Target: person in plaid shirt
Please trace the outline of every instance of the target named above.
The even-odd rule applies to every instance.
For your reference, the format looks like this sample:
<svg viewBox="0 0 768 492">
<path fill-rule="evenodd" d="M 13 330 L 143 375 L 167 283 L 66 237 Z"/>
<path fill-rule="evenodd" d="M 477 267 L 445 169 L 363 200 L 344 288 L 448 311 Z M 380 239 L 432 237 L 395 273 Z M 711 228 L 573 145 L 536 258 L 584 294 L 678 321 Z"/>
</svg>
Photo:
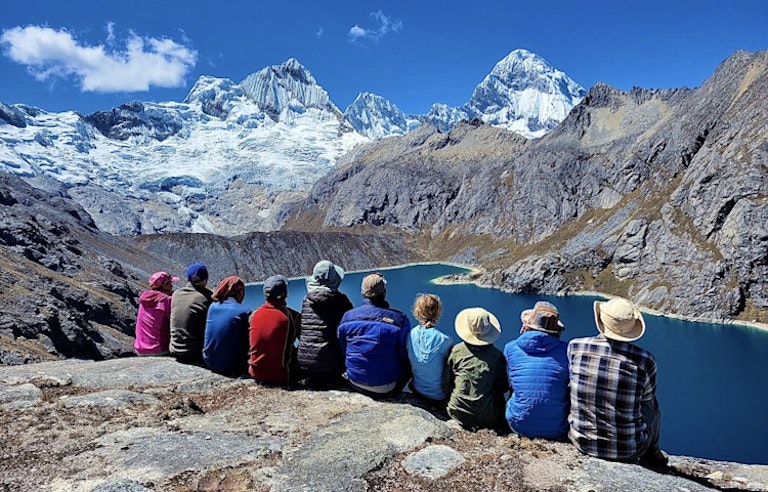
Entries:
<svg viewBox="0 0 768 492">
<path fill-rule="evenodd" d="M 659 448 L 660 413 L 655 393 L 657 370 L 655 359 L 651 353 L 631 343 L 641 338 L 645 331 L 645 325 L 641 312 L 626 299 L 616 298 L 606 302 L 595 301 L 594 305 L 595 319 L 600 335 L 592 337 L 574 339 L 569 342 L 568 353 L 570 368 L 570 391 L 569 438 L 581 452 L 599 458 L 623 461 L 636 461 L 651 467 L 666 467 L 667 458 Z"/>
</svg>

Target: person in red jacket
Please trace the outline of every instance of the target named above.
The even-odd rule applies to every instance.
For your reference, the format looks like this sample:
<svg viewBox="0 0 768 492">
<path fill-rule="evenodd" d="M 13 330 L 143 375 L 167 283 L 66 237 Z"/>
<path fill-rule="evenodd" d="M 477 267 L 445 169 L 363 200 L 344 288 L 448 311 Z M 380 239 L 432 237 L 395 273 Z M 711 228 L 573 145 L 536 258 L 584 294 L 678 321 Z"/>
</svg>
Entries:
<svg viewBox="0 0 768 492">
<path fill-rule="evenodd" d="M 252 378 L 263 383 L 277 385 L 290 385 L 297 372 L 295 369 L 296 361 L 294 344 L 301 330 L 301 314 L 287 306 L 286 299 L 288 294 L 287 279 L 281 275 L 269 277 L 264 283 L 265 303 L 254 312 L 250 319 L 249 340 L 250 344 L 249 357 L 249 373 Z"/>
</svg>

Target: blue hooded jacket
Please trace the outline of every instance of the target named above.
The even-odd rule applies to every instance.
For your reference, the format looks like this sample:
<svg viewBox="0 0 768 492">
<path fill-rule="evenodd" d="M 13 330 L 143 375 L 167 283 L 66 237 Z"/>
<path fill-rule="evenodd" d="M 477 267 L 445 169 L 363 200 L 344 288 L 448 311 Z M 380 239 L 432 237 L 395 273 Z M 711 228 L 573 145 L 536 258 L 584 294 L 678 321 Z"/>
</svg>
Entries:
<svg viewBox="0 0 768 492">
<path fill-rule="evenodd" d="M 533 438 L 559 439 L 567 434 L 569 427 L 567 420 L 569 409 L 569 363 L 567 353 L 567 343 L 554 336 L 534 330 L 523 332 L 516 340 L 511 341 L 505 346 L 504 354 L 507 361 L 509 382 L 513 392 L 506 405 L 506 418 L 512 430 L 522 435 Z"/>
<path fill-rule="evenodd" d="M 435 328 L 426 328 L 418 325 L 411 329 L 407 348 L 413 374 L 413 389 L 423 396 L 436 400 L 445 400 L 450 396 L 442 391 L 441 384 L 447 359 L 453 347 L 452 339 Z"/>
</svg>

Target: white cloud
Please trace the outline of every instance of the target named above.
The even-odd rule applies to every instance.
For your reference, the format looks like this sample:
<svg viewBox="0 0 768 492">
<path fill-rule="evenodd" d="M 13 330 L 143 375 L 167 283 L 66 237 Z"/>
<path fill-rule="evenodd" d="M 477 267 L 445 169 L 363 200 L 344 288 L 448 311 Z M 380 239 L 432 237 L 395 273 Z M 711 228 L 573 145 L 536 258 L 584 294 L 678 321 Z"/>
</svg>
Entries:
<svg viewBox="0 0 768 492">
<path fill-rule="evenodd" d="M 20 64 L 26 65 L 30 73 L 38 80 L 43 81 L 53 78 L 66 78 L 71 76 L 77 78 L 83 91 L 106 92 L 121 92 L 148 91 L 151 86 L 166 87 L 176 87 L 184 85 L 184 77 L 197 62 L 197 52 L 172 40 L 164 38 L 141 37 L 131 32 L 123 51 L 107 50 L 104 45 L 90 46 L 79 43 L 70 32 L 39 26 L 28 26 L 5 29 L 0 38 L 6 56 Z M 107 28 L 107 43 L 111 45 L 114 38 L 114 24 L 108 23 Z"/>
<path fill-rule="evenodd" d="M 402 30 L 403 26 L 401 19 L 392 20 L 381 11 L 370 13 L 371 17 L 375 20 L 378 25 L 373 28 L 364 28 L 356 24 L 349 30 L 347 35 L 350 43 L 356 44 L 366 40 L 377 42 L 383 36 L 390 32 L 396 33 Z"/>
<path fill-rule="evenodd" d="M 114 22 L 108 22 L 105 28 L 107 32 L 107 36 L 106 43 L 109 45 L 113 44 L 115 40 L 114 28 L 115 26 Z"/>
<path fill-rule="evenodd" d="M 363 39 L 370 36 L 369 32 L 357 25 L 355 25 L 349 30 L 348 35 L 350 42 L 354 42 L 359 39 Z"/>
<path fill-rule="evenodd" d="M 377 11 L 370 14 L 373 18 L 379 22 L 379 31 L 382 35 L 387 33 L 390 29 L 394 32 L 398 32 L 403 29 L 402 20 L 396 19 L 392 21 L 381 11 Z"/>
<path fill-rule="evenodd" d="M 318 39 L 322 37 L 324 33 L 324 28 L 321 26 L 317 29 L 316 36 Z"/>
</svg>

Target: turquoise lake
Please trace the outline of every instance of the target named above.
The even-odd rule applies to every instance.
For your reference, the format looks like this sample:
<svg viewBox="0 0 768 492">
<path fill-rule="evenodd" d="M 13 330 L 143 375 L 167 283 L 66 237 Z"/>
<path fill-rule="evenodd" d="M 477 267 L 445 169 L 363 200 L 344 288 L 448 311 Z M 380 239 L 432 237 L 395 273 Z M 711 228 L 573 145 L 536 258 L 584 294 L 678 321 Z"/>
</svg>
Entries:
<svg viewBox="0 0 768 492">
<path fill-rule="evenodd" d="M 768 332 L 745 326 L 689 322 L 645 314 L 647 333 L 636 343 L 654 353 L 658 366 L 658 397 L 662 413 L 661 448 L 672 454 L 746 463 L 768 464 L 768 390 L 761 378 L 768 377 Z M 429 292 L 439 295 L 443 303 L 444 313 L 437 327 L 459 341 L 453 329 L 453 320 L 458 312 L 466 307 L 481 306 L 493 312 L 502 323 L 502 336 L 496 344 L 500 349 L 519 334 L 521 311 L 540 299 L 552 302 L 559 308 L 566 329 L 562 339 L 596 335 L 592 304 L 598 298 L 586 296 L 558 297 L 510 294 L 469 284 L 455 285 L 438 285 L 430 282 L 434 278 L 465 270 L 452 266 L 436 264 L 381 270 L 388 282 L 388 300 L 393 307 L 407 313 L 415 325 L 410 309 L 417 294 Z M 347 273 L 341 287 L 356 307 L 361 302 L 360 283 L 366 273 Z M 306 291 L 303 279 L 290 280 L 288 302 L 292 308 L 299 310 Z M 264 302 L 260 284 L 249 285 L 245 303 L 255 309 Z"/>
</svg>

